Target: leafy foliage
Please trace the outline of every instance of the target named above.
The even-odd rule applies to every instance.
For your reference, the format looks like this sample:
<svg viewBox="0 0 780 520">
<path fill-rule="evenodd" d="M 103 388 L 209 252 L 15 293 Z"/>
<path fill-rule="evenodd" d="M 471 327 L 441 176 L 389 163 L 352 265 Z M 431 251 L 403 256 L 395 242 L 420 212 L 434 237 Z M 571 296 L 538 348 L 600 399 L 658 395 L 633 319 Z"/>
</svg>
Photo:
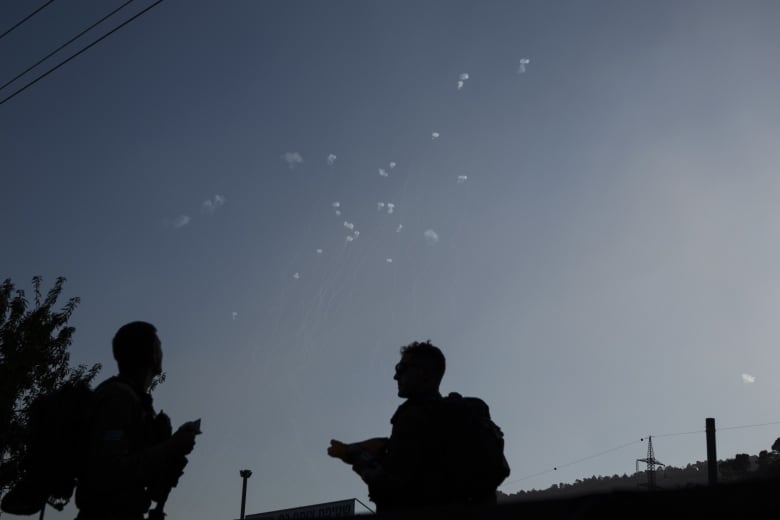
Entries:
<svg viewBox="0 0 780 520">
<path fill-rule="evenodd" d="M 742 453 L 744 454 L 737 454 L 734 459 L 729 459 L 719 462 L 719 472 L 724 481 L 735 480 L 745 478 L 750 470 L 752 465 L 750 455 Z"/>
<path fill-rule="evenodd" d="M 41 291 L 42 279 L 36 276 L 32 280 L 34 295 L 31 306 L 23 291 L 16 288 L 10 279 L 6 279 L 0 287 L 0 493 L 18 481 L 18 465 L 26 450 L 26 430 L 29 408 L 36 398 L 60 388 L 63 384 L 80 383 L 89 384 L 101 368 L 98 363 L 92 366 L 80 365 L 74 368 L 69 365 L 69 349 L 75 329 L 68 325 L 68 320 L 78 305 L 79 298 L 73 297 L 59 310 L 54 309 L 62 291 L 65 278 L 59 276 L 44 297 Z"/>
</svg>

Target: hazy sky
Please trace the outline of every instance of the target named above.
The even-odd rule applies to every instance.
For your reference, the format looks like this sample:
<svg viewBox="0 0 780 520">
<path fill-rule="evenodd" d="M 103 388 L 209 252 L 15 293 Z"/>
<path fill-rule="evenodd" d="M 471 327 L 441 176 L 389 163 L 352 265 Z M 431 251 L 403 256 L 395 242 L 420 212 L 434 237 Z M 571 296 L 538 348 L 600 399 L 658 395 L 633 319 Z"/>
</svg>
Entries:
<svg viewBox="0 0 780 520">
<path fill-rule="evenodd" d="M 168 0 L 0 107 L 0 221 L 4 223 L 0 275 L 29 290 L 31 276 L 67 277 L 66 296 L 80 296 L 72 361 L 104 364 L 99 380 L 115 373 L 109 342 L 119 325 L 138 319 L 155 322 L 162 337 L 168 380 L 155 391 L 155 403 L 178 423 L 201 417 L 204 431 L 167 509 L 173 519 L 228 520 L 239 516 L 242 468 L 250 468 L 247 513 L 355 497 L 367 502 L 365 487 L 348 467 L 326 456 L 329 439 L 355 440 L 389 433 L 389 419 L 399 402 L 392 376 L 400 345 L 430 338 L 449 359 L 442 390 L 483 397 L 505 433 L 512 474 L 501 489 L 509 493 L 597 475 L 632 473 L 652 434 L 658 460 L 675 466 L 706 458 L 705 434 L 669 435 L 704 430 L 705 417 L 715 417 L 719 428 L 780 421 L 778 362 L 780 334 L 780 171 L 780 64 L 780 3 L 773 1 L 241 1 L 217 2 Z M 54 3 L 0 42 L 0 84 L 123 2 L 74 0 Z M 719 431 L 719 457 L 770 449 L 780 425 Z M 0 5 L 0 30 L 7 28 L 43 1 L 11 0 Z M 631 445 L 573 465 L 567 463 L 627 444 Z M 114 24 L 151 3 L 137 1 Z M 73 509 L 46 518 L 73 518 Z"/>
</svg>

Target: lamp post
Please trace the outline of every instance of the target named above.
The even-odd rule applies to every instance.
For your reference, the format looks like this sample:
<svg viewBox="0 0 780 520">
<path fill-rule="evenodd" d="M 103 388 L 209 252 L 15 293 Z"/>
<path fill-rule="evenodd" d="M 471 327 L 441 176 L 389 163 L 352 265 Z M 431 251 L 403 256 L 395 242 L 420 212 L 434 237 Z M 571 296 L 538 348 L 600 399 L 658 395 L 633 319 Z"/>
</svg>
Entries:
<svg viewBox="0 0 780 520">
<path fill-rule="evenodd" d="M 248 478 L 250 478 L 252 474 L 251 470 L 245 469 L 239 471 L 239 473 L 243 480 L 242 491 L 241 507 L 240 516 L 240 520 L 245 520 L 245 508 L 246 498 L 247 482 Z"/>
</svg>

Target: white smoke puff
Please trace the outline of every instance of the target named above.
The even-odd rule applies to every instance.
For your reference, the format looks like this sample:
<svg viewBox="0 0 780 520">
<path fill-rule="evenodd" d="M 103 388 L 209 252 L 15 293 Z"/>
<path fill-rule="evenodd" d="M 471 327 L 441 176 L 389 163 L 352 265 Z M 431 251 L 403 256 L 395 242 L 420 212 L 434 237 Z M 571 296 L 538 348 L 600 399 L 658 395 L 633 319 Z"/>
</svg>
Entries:
<svg viewBox="0 0 780 520">
<path fill-rule="evenodd" d="M 744 383 L 750 384 L 755 383 L 756 379 L 755 377 L 749 374 L 745 373 L 744 372 L 741 376 Z"/>
<path fill-rule="evenodd" d="M 430 135 L 432 135 L 432 140 L 438 139 L 440 136 L 440 134 L 438 132 L 434 132 Z"/>
<path fill-rule="evenodd" d="M 399 224 L 396 230 L 397 234 L 399 231 L 400 233 L 403 228 L 403 225 L 401 224 Z"/>
<path fill-rule="evenodd" d="M 202 203 L 202 207 L 205 212 L 212 213 L 225 204 L 226 199 L 223 195 L 216 194 L 213 200 L 207 200 Z"/>
<path fill-rule="evenodd" d="M 379 175 L 383 177 L 388 177 L 389 175 L 389 173 L 385 170 L 382 168 L 380 168 L 379 171 Z"/>
<path fill-rule="evenodd" d="M 233 311 L 231 315 L 232 315 L 232 320 L 237 320 L 238 316 L 238 312 Z"/>
<path fill-rule="evenodd" d="M 457 178 L 457 182 L 458 184 L 462 184 L 466 182 L 468 179 L 469 178 L 465 175 L 459 175 Z"/>
<path fill-rule="evenodd" d="M 336 209 L 335 213 L 337 216 L 341 216 L 341 211 L 337 210 Z"/>
<path fill-rule="evenodd" d="M 323 249 L 319 248 L 317 250 L 316 248 L 316 253 L 321 255 L 322 253 L 323 255 Z"/>
<path fill-rule="evenodd" d="M 522 74 L 526 72 L 526 66 L 530 63 L 530 59 L 526 58 L 522 58 L 519 62 L 519 65 L 517 73 Z"/>
<path fill-rule="evenodd" d="M 296 271 L 293 275 L 293 278 L 297 280 L 300 279 L 300 274 L 297 272 Z"/>
<path fill-rule="evenodd" d="M 385 204 L 384 202 L 378 202 L 377 205 L 377 210 L 380 211 L 384 208 Z"/>
<path fill-rule="evenodd" d="M 191 220 L 191 218 L 187 215 L 180 215 L 173 220 L 172 224 L 175 229 L 179 229 L 187 225 L 188 225 Z"/>
<path fill-rule="evenodd" d="M 389 168 L 392 169 L 396 167 L 397 163 L 391 161 L 389 164 Z"/>
<path fill-rule="evenodd" d="M 334 154 L 329 154 L 327 158 L 327 164 L 331 166 L 334 164 L 337 158 L 338 157 Z"/>
<path fill-rule="evenodd" d="M 393 214 L 395 206 L 395 204 L 391 203 L 387 203 L 387 213 L 389 214 Z"/>
<path fill-rule="evenodd" d="M 429 245 L 433 245 L 437 243 L 439 240 L 439 236 L 433 229 L 429 229 L 424 232 L 424 236 L 426 240 L 426 241 Z"/>
<path fill-rule="evenodd" d="M 355 238 L 358 238 L 360 236 L 360 232 L 359 230 L 355 230 L 353 233 Z"/>
<path fill-rule="evenodd" d="M 386 258 L 386 262 L 388 263 L 392 263 L 393 261 L 393 259 L 391 258 Z"/>
<path fill-rule="evenodd" d="M 293 169 L 299 164 L 304 162 L 302 157 L 300 153 L 296 152 L 287 152 L 282 155 L 283 160 L 287 163 L 289 168 Z"/>
<path fill-rule="evenodd" d="M 352 242 L 354 239 L 354 237 L 350 235 L 349 235 L 347 236 L 346 237 L 346 242 Z"/>
<path fill-rule="evenodd" d="M 465 84 L 465 81 L 469 79 L 469 74 L 467 73 L 461 73 L 459 76 L 459 80 L 457 84 L 457 90 L 461 90 Z"/>
<path fill-rule="evenodd" d="M 343 226 L 351 231 L 354 229 L 354 224 L 350 222 L 346 221 L 345 220 Z"/>
<path fill-rule="evenodd" d="M 340 206 L 340 202 L 337 201 L 332 203 L 332 207 L 337 208 L 341 207 Z"/>
</svg>

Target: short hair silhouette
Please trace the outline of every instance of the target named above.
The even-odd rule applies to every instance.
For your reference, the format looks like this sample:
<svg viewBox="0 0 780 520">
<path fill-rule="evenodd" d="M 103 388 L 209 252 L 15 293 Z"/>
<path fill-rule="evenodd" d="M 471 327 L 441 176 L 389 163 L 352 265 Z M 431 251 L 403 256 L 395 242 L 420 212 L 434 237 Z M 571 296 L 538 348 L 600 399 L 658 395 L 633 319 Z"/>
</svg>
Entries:
<svg viewBox="0 0 780 520">
<path fill-rule="evenodd" d="M 114 358 L 117 362 L 120 373 L 134 372 L 154 364 L 154 346 L 158 339 L 156 327 L 148 322 L 136 321 L 124 325 L 117 331 L 112 341 L 112 349 Z"/>
<path fill-rule="evenodd" d="M 414 342 L 402 347 L 400 351 L 402 357 L 406 357 L 411 358 L 426 365 L 432 372 L 439 383 L 442 379 L 446 369 L 446 361 L 442 352 L 439 348 L 432 344 L 430 340 L 423 342 Z"/>
</svg>

